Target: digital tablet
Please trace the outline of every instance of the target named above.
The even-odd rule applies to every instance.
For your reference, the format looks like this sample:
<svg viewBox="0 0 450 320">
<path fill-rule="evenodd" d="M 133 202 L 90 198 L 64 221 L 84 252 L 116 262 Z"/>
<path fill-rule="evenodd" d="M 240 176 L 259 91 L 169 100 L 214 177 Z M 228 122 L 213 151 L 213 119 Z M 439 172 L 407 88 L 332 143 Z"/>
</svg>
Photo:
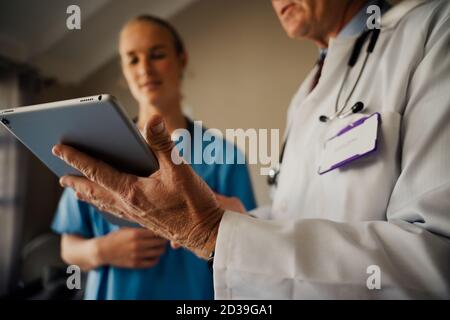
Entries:
<svg viewBox="0 0 450 320">
<path fill-rule="evenodd" d="M 103 94 L 94 96 L 9 109 L 0 111 L 0 120 L 3 126 L 19 140 L 51 170 L 59 177 L 66 175 L 81 175 L 80 173 L 52 154 L 52 149 L 54 145 L 61 143 L 72 146 L 90 155 L 107 163 L 121 171 L 140 176 L 148 176 L 160 168 L 156 158 L 134 124 L 127 116 L 115 98 L 110 95 Z M 125 220 L 116 218 L 114 223 L 122 225 Z M 107 218 L 111 220 L 111 215 Z"/>
</svg>

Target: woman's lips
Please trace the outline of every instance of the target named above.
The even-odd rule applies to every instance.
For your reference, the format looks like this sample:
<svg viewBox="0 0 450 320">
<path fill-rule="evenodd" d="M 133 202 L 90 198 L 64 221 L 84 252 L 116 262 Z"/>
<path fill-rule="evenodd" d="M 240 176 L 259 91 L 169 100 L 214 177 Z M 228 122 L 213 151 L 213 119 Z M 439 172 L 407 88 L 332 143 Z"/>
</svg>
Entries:
<svg viewBox="0 0 450 320">
<path fill-rule="evenodd" d="M 286 13 L 292 8 L 293 8 L 295 4 L 293 3 L 289 3 L 291 4 L 288 4 L 282 8 L 280 12 L 281 16 L 282 16 Z"/>
<path fill-rule="evenodd" d="M 163 83 L 160 81 L 149 81 L 140 85 L 140 88 L 143 89 L 148 90 L 152 90 L 157 88 Z"/>
</svg>

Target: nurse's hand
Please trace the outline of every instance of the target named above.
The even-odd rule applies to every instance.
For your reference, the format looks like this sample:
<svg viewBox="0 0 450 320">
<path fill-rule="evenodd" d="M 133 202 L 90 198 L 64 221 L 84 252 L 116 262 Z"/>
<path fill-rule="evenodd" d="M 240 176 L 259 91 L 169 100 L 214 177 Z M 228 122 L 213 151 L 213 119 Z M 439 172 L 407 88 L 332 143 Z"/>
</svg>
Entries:
<svg viewBox="0 0 450 320">
<path fill-rule="evenodd" d="M 122 228 L 97 239 L 97 253 L 99 265 L 109 265 L 124 268 L 149 268 L 155 266 L 159 261 L 161 255 L 165 252 L 167 240 L 158 236 L 150 230 L 139 228 Z"/>
<path fill-rule="evenodd" d="M 85 177 L 65 176 L 59 180 L 62 185 L 74 189 L 78 198 L 92 204 L 102 210 L 135 221 L 163 237 L 187 248 L 199 256 L 206 259 L 214 249 L 219 227 L 224 211 L 220 206 L 212 191 L 201 178 L 196 175 L 188 164 L 175 165 L 172 159 L 172 151 L 174 145 L 165 127 L 161 117 L 157 115 L 150 120 L 145 129 L 145 137 L 159 161 L 160 169 L 149 177 L 140 177 L 120 172 L 103 162 L 86 155 L 71 147 L 62 145 L 58 145 L 53 148 L 53 153 L 83 174 Z M 178 152 L 174 152 L 174 157 L 179 157 Z"/>
</svg>

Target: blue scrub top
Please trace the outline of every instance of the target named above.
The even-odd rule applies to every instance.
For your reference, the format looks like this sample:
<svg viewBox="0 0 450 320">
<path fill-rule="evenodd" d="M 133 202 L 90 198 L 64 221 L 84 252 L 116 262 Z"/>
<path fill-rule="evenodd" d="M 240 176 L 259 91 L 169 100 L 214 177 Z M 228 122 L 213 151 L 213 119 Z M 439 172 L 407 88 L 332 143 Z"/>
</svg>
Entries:
<svg viewBox="0 0 450 320">
<path fill-rule="evenodd" d="M 186 249 L 173 250 L 168 243 L 167 249 L 156 266 L 145 269 L 130 269 L 105 266 L 89 271 L 85 291 L 85 299 L 139 300 L 156 299 L 164 300 L 193 299 L 213 299 L 214 295 L 212 274 L 204 260 L 200 259 Z M 74 192 L 70 189 L 66 189 L 61 197 L 52 226 L 53 231 L 62 234 L 73 234 L 88 238 L 100 237 L 120 228 L 109 222 L 92 206 L 76 199 Z M 247 166 L 243 164 L 203 164 L 192 164 L 193 170 L 216 192 L 223 195 L 238 197 L 243 203 L 247 210 L 255 209 L 256 205 Z M 200 131 L 194 129 L 194 124 L 189 120 L 188 129 L 191 136 L 191 152 L 194 153 L 198 147 L 194 142 L 195 138 L 194 133 Z M 236 147 L 222 140 L 225 152 L 227 146 L 233 148 L 236 155 L 242 155 Z M 202 150 L 210 143 L 204 141 L 201 145 Z M 201 128 L 200 132 L 205 133 L 205 128 Z"/>
</svg>

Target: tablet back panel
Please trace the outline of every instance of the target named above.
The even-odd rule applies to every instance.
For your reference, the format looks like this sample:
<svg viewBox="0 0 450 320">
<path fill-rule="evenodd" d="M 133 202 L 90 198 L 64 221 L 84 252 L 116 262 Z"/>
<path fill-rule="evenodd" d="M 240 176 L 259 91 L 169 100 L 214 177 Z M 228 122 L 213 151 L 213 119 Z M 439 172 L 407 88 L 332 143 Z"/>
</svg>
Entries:
<svg viewBox="0 0 450 320">
<path fill-rule="evenodd" d="M 157 170 L 158 166 L 156 159 L 143 138 L 112 96 L 106 95 L 96 96 L 50 103 L 1 111 L 0 116 L 4 126 L 27 147 L 59 177 L 70 174 L 79 176 L 78 172 L 53 155 L 51 151 L 54 144 L 63 143 L 72 146 L 109 164 L 122 171 L 140 176 L 147 176 Z"/>
</svg>

